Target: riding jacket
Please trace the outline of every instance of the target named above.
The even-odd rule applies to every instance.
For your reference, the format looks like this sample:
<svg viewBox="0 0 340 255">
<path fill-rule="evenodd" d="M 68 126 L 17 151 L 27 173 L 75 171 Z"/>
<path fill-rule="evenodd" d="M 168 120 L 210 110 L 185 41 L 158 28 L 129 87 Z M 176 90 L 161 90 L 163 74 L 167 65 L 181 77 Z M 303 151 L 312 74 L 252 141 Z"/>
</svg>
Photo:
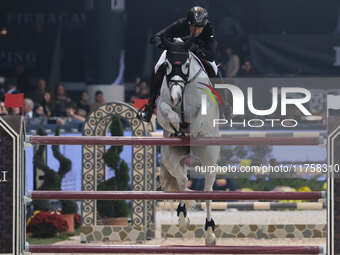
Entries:
<svg viewBox="0 0 340 255">
<path fill-rule="evenodd" d="M 195 38 L 194 43 L 190 49 L 195 55 L 199 57 L 207 60 L 211 62 L 215 60 L 216 51 L 217 43 L 215 39 L 213 26 L 209 21 L 199 36 Z M 150 43 L 157 47 L 165 49 L 165 45 L 162 42 L 162 38 L 164 37 L 169 40 L 171 40 L 174 38 L 180 38 L 185 42 L 190 36 L 190 26 L 187 18 L 182 18 L 172 24 L 154 35 L 150 38 Z"/>
</svg>

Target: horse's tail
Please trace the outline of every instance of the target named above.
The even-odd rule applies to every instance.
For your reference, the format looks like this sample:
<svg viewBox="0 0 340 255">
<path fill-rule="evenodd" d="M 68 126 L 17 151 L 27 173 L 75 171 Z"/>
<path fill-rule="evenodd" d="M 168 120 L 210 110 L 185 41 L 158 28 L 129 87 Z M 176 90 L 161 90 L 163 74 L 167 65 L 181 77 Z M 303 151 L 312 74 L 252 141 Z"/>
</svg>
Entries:
<svg viewBox="0 0 340 255">
<path fill-rule="evenodd" d="M 178 183 L 177 182 L 176 178 L 171 175 L 165 166 L 161 163 L 160 166 L 160 185 L 164 191 L 179 191 Z M 186 208 L 191 209 L 192 209 L 195 207 L 196 201 L 194 200 L 185 200 Z M 190 191 L 190 189 L 186 188 L 186 191 Z"/>
</svg>

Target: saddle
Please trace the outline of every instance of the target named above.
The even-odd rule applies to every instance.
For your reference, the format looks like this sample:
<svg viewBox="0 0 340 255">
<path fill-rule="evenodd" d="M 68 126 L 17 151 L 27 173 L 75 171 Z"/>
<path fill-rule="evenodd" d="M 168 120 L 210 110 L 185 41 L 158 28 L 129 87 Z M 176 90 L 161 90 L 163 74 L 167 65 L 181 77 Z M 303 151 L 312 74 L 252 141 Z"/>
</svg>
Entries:
<svg viewBox="0 0 340 255">
<path fill-rule="evenodd" d="M 209 78 L 215 78 L 217 77 L 215 72 L 212 66 L 211 65 L 207 60 L 199 58 L 203 66 L 207 73 Z"/>
</svg>

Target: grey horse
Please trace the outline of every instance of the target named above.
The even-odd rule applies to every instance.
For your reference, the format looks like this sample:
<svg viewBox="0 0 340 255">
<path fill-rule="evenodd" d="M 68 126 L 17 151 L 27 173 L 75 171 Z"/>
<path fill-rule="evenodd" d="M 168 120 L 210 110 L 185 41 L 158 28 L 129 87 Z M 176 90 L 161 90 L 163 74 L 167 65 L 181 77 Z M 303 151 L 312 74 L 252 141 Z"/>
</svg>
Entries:
<svg viewBox="0 0 340 255">
<path fill-rule="evenodd" d="M 218 127 L 213 127 L 213 119 L 219 119 L 219 110 L 213 97 L 207 95 L 207 88 L 211 84 L 202 64 L 198 58 L 188 50 L 192 42 L 190 39 L 184 43 L 178 40 L 174 42 L 166 41 L 166 62 L 164 63 L 166 70 L 166 75 L 163 80 L 160 95 L 157 102 L 157 119 L 159 123 L 163 128 L 163 134 L 165 137 L 174 136 L 187 136 L 194 137 L 215 136 L 219 135 Z M 194 146 L 190 147 L 170 146 L 161 146 L 161 182 L 162 188 L 166 191 L 186 191 L 188 182 L 187 171 L 184 165 L 183 159 L 189 155 L 198 158 L 203 166 L 216 166 L 220 151 L 220 146 Z M 214 232 L 214 228 L 215 224 L 211 215 L 211 200 L 206 201 L 207 214 L 205 226 L 206 234 L 205 241 L 207 245 L 216 245 L 216 238 Z M 192 207 L 194 202 L 180 200 L 177 210 L 177 214 L 179 218 L 179 225 L 183 228 L 187 228 L 190 222 L 187 216 L 186 203 L 188 207 Z M 216 177 L 215 173 L 206 172 L 204 191 L 211 191 Z M 205 97 L 205 107 L 202 111 L 201 98 Z"/>
</svg>

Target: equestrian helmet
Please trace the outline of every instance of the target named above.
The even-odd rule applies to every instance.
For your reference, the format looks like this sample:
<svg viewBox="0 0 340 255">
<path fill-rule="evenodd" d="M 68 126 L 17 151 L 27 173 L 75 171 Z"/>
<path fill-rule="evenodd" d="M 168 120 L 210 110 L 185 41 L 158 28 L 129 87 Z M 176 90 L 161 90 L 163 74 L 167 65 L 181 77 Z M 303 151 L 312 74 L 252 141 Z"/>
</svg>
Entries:
<svg viewBox="0 0 340 255">
<path fill-rule="evenodd" d="M 188 13 L 187 16 L 188 21 L 190 25 L 198 27 L 205 27 L 208 22 L 208 15 L 207 11 L 203 8 L 199 6 L 194 6 L 196 7 L 191 8 Z"/>
</svg>

